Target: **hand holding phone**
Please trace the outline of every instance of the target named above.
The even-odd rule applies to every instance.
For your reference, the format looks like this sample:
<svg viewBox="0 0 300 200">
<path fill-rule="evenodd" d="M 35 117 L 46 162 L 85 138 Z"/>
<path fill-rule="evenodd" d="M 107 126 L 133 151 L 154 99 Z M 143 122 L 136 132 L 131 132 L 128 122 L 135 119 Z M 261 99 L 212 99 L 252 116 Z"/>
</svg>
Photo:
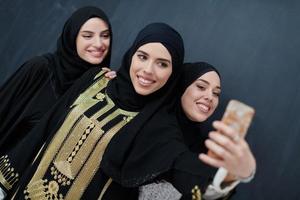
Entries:
<svg viewBox="0 0 300 200">
<path fill-rule="evenodd" d="M 221 121 L 235 130 L 235 131 L 239 134 L 231 138 L 233 140 L 238 142 L 239 138 L 244 138 L 250 125 L 255 112 L 255 110 L 251 107 L 243 103 L 236 100 L 230 100 L 227 106 Z M 208 151 L 208 155 L 215 158 L 219 157 L 213 153 L 214 152 Z"/>
<path fill-rule="evenodd" d="M 217 130 L 212 132 L 210 136 L 211 141 L 208 145 L 209 150 L 207 154 L 200 154 L 199 157 L 202 161 L 214 167 L 224 169 L 226 173 L 223 173 L 223 178 L 217 180 L 222 182 L 222 181 L 229 182 L 236 180 L 248 181 L 252 179 L 254 175 L 256 166 L 256 162 L 251 150 L 248 145 L 245 145 L 246 141 L 239 138 L 244 138 L 250 125 L 250 124 L 255 112 L 253 108 L 247 105 L 236 100 L 231 100 L 228 105 L 224 114 L 222 118 L 222 123 L 215 123 L 214 126 Z M 234 131 L 228 128 L 229 125 Z M 232 139 L 232 142 L 227 141 Z M 225 135 L 227 139 L 224 138 Z"/>
<path fill-rule="evenodd" d="M 236 100 L 230 100 L 229 104 L 228 104 L 225 112 L 221 121 L 232 128 L 236 131 L 237 131 L 240 137 L 244 138 L 250 125 L 255 112 L 255 110 L 251 107 L 243 103 Z"/>
</svg>

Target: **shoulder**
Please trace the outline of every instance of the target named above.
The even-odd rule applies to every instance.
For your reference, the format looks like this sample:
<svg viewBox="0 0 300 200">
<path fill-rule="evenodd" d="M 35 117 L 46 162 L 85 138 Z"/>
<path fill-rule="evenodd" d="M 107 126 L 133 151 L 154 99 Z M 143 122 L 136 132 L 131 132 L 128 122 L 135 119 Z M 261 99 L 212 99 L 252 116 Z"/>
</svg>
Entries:
<svg viewBox="0 0 300 200">
<path fill-rule="evenodd" d="M 151 135 L 151 137 L 157 137 L 162 138 L 165 140 L 175 140 L 180 141 L 182 140 L 181 136 L 182 136 L 181 130 L 177 121 L 177 120 L 176 116 L 172 113 L 168 112 L 166 108 L 165 107 L 161 107 L 148 121 L 145 125 L 142 132 L 149 132 Z"/>
<path fill-rule="evenodd" d="M 161 126 L 166 126 L 175 128 L 179 128 L 179 123 L 178 125 L 177 119 L 175 114 L 169 111 L 168 110 L 166 106 L 163 106 L 155 113 L 152 119 L 153 120 L 157 122 L 161 121 L 160 122 Z"/>
<path fill-rule="evenodd" d="M 95 79 L 103 78 L 105 73 L 105 71 L 104 71 L 99 67 L 93 67 L 91 68 L 84 73 L 80 78 L 81 79 L 88 79 L 92 81 L 97 80 Z"/>
<path fill-rule="evenodd" d="M 94 84 L 100 81 L 100 80 L 105 78 L 104 73 L 101 69 L 102 68 L 94 67 L 86 71 L 80 78 L 75 81 L 71 88 L 74 90 L 82 92 L 93 85 Z M 107 82 L 108 82 L 108 80 L 104 81 Z"/>
<path fill-rule="evenodd" d="M 43 56 L 36 56 L 27 61 L 21 66 L 20 70 L 24 72 L 31 73 L 29 74 L 33 75 L 35 74 L 40 75 L 44 73 L 49 73 L 49 62 L 47 58 Z"/>
</svg>

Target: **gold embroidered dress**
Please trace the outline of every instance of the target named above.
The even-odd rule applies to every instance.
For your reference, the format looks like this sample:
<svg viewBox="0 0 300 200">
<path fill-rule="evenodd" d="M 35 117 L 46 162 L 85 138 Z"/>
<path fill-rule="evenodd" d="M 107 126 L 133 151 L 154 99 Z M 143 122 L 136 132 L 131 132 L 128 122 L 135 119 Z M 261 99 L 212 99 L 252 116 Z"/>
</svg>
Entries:
<svg viewBox="0 0 300 200">
<path fill-rule="evenodd" d="M 46 115 L 27 139 L 26 144 L 15 149 L 9 155 L 19 159 L 14 159 L 14 163 L 18 163 L 27 171 L 20 178 L 19 188 L 15 195 L 16 199 L 123 199 L 137 199 L 137 190 L 139 185 L 154 178 L 161 170 L 156 173 L 148 172 L 144 167 L 140 167 L 145 165 L 144 160 L 138 163 L 140 154 L 148 147 L 143 145 L 138 152 L 127 161 L 128 155 L 143 132 L 145 126 L 156 112 L 171 98 L 180 74 L 180 68 L 183 62 L 184 52 L 183 40 L 178 32 L 166 24 L 162 23 L 151 23 L 140 31 L 132 45 L 124 55 L 121 66 L 118 71 L 117 77 L 109 82 L 104 77 L 102 72 L 96 76 L 97 71 L 92 69 L 91 75 L 83 75 L 64 96 L 62 100 Z M 133 55 L 138 60 L 137 51 L 143 44 L 160 42 L 171 54 L 172 72 L 166 83 L 159 89 L 147 95 L 142 95 L 136 92 L 131 80 L 130 70 L 132 63 Z M 131 176 L 135 171 L 139 168 L 138 176 Z M 28 159 L 33 162 L 29 165 L 23 162 Z M 27 157 L 21 154 L 25 148 Z M 39 144 L 32 146 L 31 141 Z M 147 144 L 152 142 L 147 137 Z"/>
<path fill-rule="evenodd" d="M 96 173 L 99 169 L 102 157 L 106 147 L 113 136 L 137 114 L 136 112 L 128 112 L 117 107 L 105 92 L 105 89 L 108 81 L 103 75 L 102 71 L 97 77 L 94 83 L 81 94 L 72 105 L 70 111 L 43 154 L 40 162 L 24 192 L 25 199 L 79 199 L 84 193 L 86 189 L 93 180 Z M 99 196 L 100 200 L 111 181 L 107 176 L 105 184 L 101 190 L 101 183 L 99 183 Z"/>
</svg>

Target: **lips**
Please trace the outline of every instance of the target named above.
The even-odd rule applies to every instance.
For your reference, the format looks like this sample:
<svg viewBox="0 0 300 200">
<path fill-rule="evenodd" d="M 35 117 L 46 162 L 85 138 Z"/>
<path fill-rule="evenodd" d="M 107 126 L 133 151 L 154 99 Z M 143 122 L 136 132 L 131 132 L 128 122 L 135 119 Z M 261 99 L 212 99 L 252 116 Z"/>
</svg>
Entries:
<svg viewBox="0 0 300 200">
<path fill-rule="evenodd" d="M 155 81 L 149 78 L 143 77 L 138 75 L 137 78 L 140 85 L 145 86 L 149 86 L 153 84 L 154 82 L 155 84 Z"/>
<path fill-rule="evenodd" d="M 103 57 L 104 51 L 102 50 L 88 50 L 89 54 L 94 57 L 99 58 Z"/>
<path fill-rule="evenodd" d="M 204 113 L 208 113 L 210 110 L 210 106 L 206 104 L 202 103 L 196 103 L 198 108 L 200 108 L 198 109 Z"/>
</svg>

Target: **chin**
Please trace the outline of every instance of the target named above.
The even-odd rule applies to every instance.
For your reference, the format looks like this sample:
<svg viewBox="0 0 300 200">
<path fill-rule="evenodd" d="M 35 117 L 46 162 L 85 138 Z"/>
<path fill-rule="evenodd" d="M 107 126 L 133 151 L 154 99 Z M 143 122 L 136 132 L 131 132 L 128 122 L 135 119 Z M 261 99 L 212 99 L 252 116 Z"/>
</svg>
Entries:
<svg viewBox="0 0 300 200">
<path fill-rule="evenodd" d="M 148 95 L 152 93 L 152 91 L 145 90 L 143 89 L 135 88 L 136 93 L 138 93 L 140 95 L 144 96 Z"/>
<path fill-rule="evenodd" d="M 99 64 L 104 60 L 102 59 L 91 59 L 89 62 L 89 63 L 94 64 Z"/>
<path fill-rule="evenodd" d="M 197 122 L 202 122 L 206 121 L 208 117 L 206 116 L 195 116 L 194 120 L 195 119 L 194 121 Z"/>
<path fill-rule="evenodd" d="M 136 90 L 136 92 L 140 95 L 144 96 L 149 95 L 149 92 L 141 91 L 140 90 Z"/>
</svg>

